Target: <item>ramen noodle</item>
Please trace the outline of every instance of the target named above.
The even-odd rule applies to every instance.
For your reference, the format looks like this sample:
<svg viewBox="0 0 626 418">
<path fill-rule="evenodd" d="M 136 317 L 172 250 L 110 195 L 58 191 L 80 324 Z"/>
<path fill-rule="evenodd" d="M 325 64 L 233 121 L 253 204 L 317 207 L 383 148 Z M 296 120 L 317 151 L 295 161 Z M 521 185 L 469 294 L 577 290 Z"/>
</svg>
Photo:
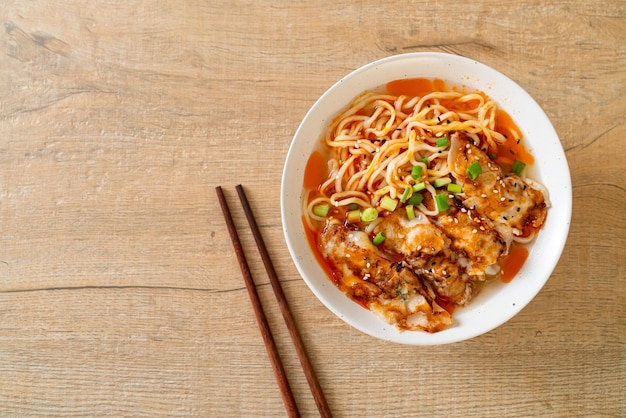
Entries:
<svg viewBox="0 0 626 418">
<path fill-rule="evenodd" d="M 303 218 L 309 241 L 330 278 L 348 297 L 402 330 L 440 331 L 452 325 L 454 307 L 467 305 L 486 282 L 496 279 L 509 282 L 529 255 L 525 245 L 533 240 L 546 219 L 548 206 L 547 194 L 542 186 L 524 175 L 534 158 L 523 147 L 521 133 L 509 116 L 482 92 L 466 92 L 459 88 L 449 88 L 440 80 L 410 79 L 391 82 L 381 89 L 365 92 L 353 100 L 330 124 L 323 139 L 323 151 L 315 151 L 309 160 L 305 172 Z"/>
</svg>

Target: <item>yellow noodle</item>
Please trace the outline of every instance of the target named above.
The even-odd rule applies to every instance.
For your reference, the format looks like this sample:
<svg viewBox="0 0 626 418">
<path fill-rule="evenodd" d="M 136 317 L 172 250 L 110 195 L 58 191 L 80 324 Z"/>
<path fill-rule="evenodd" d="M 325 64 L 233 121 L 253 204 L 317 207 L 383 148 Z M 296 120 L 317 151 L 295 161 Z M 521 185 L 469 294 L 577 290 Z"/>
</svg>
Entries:
<svg viewBox="0 0 626 418">
<path fill-rule="evenodd" d="M 436 91 L 420 97 L 399 96 L 366 92 L 357 97 L 348 108 L 334 119 L 325 134 L 324 141 L 331 151 L 331 171 L 328 178 L 319 188 L 319 197 L 309 202 L 304 216 L 313 219 L 319 219 L 313 213 L 313 207 L 323 201 L 337 207 L 357 204 L 361 208 L 376 207 L 385 195 L 397 199 L 404 193 L 405 189 L 423 181 L 428 185 L 424 192 L 434 197 L 438 191 L 430 184 L 437 179 L 451 175 L 447 163 L 447 150 L 436 146 L 437 139 L 457 131 L 462 131 L 477 144 L 494 149 L 505 140 L 503 135 L 495 131 L 496 105 L 487 97 L 478 93 L 464 93 L 457 91 Z M 411 168 L 416 165 L 422 166 L 422 178 L 414 179 L 411 175 Z M 415 208 L 432 217 L 437 211 L 422 204 Z M 428 167 L 424 164 L 422 158 L 428 162 Z M 514 137 L 520 133 L 513 132 Z"/>
</svg>

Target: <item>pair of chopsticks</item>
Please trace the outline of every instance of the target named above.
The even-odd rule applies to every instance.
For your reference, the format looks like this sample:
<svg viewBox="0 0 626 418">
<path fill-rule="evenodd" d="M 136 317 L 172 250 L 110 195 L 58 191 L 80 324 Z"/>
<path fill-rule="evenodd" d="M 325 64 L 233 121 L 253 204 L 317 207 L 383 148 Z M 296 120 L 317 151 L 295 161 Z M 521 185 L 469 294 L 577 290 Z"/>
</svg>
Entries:
<svg viewBox="0 0 626 418">
<path fill-rule="evenodd" d="M 242 186 L 237 184 L 236 189 L 248 222 L 251 229 L 280 309 L 294 345 L 302 367 L 321 417 L 332 417 L 331 413 L 302 341 L 268 252 Z M 271 363 L 289 417 L 299 417 L 299 411 L 289 384 L 261 303 L 240 241 L 227 203 L 222 189 L 219 185 L 216 190 L 219 201 L 242 273 L 252 305 Z"/>
</svg>

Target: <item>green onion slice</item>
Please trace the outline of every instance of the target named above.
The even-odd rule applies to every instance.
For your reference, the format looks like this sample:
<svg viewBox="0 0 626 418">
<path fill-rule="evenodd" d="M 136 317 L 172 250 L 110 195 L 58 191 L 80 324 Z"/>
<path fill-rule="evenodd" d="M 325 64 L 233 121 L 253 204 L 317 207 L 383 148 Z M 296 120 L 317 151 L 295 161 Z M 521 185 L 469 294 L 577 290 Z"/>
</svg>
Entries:
<svg viewBox="0 0 626 418">
<path fill-rule="evenodd" d="M 449 206 L 448 207 L 447 195 L 446 193 L 443 193 L 435 195 L 435 200 L 437 208 L 439 211 L 443 211 L 447 210 Z"/>
<path fill-rule="evenodd" d="M 378 217 L 378 211 L 374 208 L 369 207 L 371 208 L 366 208 L 361 214 L 361 220 L 364 222 L 371 222 L 377 219 Z"/>
<path fill-rule="evenodd" d="M 314 206 L 313 211 L 313 213 L 317 216 L 322 217 L 326 217 L 328 214 L 330 210 L 330 205 L 328 204 L 321 204 Z"/>
<path fill-rule="evenodd" d="M 361 219 L 361 211 L 358 209 L 354 209 L 356 210 L 351 210 L 347 212 L 347 221 L 351 223 L 355 223 L 360 221 Z"/>
<path fill-rule="evenodd" d="M 461 193 L 462 191 L 462 186 L 459 184 L 453 183 L 449 183 L 447 186 L 447 191 L 451 192 L 452 193 Z"/>
<path fill-rule="evenodd" d="M 423 197 L 423 195 L 419 193 L 414 193 L 409 199 L 407 203 L 408 203 L 408 205 L 418 206 L 422 203 Z"/>
<path fill-rule="evenodd" d="M 407 205 L 405 208 L 408 220 L 411 220 L 415 218 L 415 214 L 414 207 L 413 205 Z"/>
<path fill-rule="evenodd" d="M 412 167 L 411 176 L 414 180 L 418 180 L 422 175 L 422 171 L 423 169 L 421 165 L 415 165 Z"/>
<path fill-rule="evenodd" d="M 450 183 L 451 183 L 451 179 L 448 177 L 441 177 L 443 178 L 438 178 L 433 181 L 433 186 L 437 188 L 440 187 L 442 187 Z"/>
<path fill-rule="evenodd" d="M 482 169 L 480 165 L 477 161 L 475 161 L 468 167 L 466 171 L 467 177 L 468 177 L 472 180 L 475 180 L 478 176 L 478 175 L 482 173 Z"/>
<path fill-rule="evenodd" d="M 393 212 L 396 208 L 398 203 L 396 199 L 394 199 L 387 195 L 386 195 L 382 198 L 380 206 L 384 209 Z"/>
<path fill-rule="evenodd" d="M 436 146 L 440 148 L 446 148 L 449 144 L 448 137 L 446 136 L 445 136 L 438 138 L 436 141 Z"/>
<path fill-rule="evenodd" d="M 384 242 L 385 238 L 386 238 L 385 235 L 381 232 L 380 232 L 374 237 L 373 242 L 373 244 L 377 246 Z"/>
<path fill-rule="evenodd" d="M 413 186 L 413 191 L 416 192 L 420 191 L 426 188 L 426 184 L 425 182 L 421 182 L 416 184 Z"/>
<path fill-rule="evenodd" d="M 403 203 L 405 203 L 408 198 L 410 193 L 412 189 L 410 186 L 407 186 L 404 191 L 401 197 L 400 201 Z"/>
<path fill-rule="evenodd" d="M 511 172 L 519 176 L 521 176 L 522 172 L 524 169 L 526 165 L 525 163 L 521 161 L 516 159 L 513 164 L 512 169 L 511 167 Z"/>
</svg>

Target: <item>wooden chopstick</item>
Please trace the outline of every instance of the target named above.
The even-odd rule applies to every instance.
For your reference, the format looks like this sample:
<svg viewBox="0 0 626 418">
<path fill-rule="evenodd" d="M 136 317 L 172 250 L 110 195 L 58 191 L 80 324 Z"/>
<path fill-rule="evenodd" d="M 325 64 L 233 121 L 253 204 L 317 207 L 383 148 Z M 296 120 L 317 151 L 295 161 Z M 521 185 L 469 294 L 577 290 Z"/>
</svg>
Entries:
<svg viewBox="0 0 626 418">
<path fill-rule="evenodd" d="M 299 411 L 289 384 L 274 340 L 261 303 L 240 241 L 227 203 L 221 187 L 217 186 L 216 191 L 240 267 L 244 278 L 245 283 L 252 305 L 265 345 L 274 373 L 280 389 L 282 399 L 289 417 L 300 417 Z"/>
<path fill-rule="evenodd" d="M 332 417 L 330 410 L 321 387 L 317 378 L 294 320 L 286 298 L 268 252 L 248 201 L 243 188 L 240 184 L 236 188 L 243 208 L 258 248 L 279 306 L 294 345 L 302 367 L 321 417 Z"/>
</svg>

